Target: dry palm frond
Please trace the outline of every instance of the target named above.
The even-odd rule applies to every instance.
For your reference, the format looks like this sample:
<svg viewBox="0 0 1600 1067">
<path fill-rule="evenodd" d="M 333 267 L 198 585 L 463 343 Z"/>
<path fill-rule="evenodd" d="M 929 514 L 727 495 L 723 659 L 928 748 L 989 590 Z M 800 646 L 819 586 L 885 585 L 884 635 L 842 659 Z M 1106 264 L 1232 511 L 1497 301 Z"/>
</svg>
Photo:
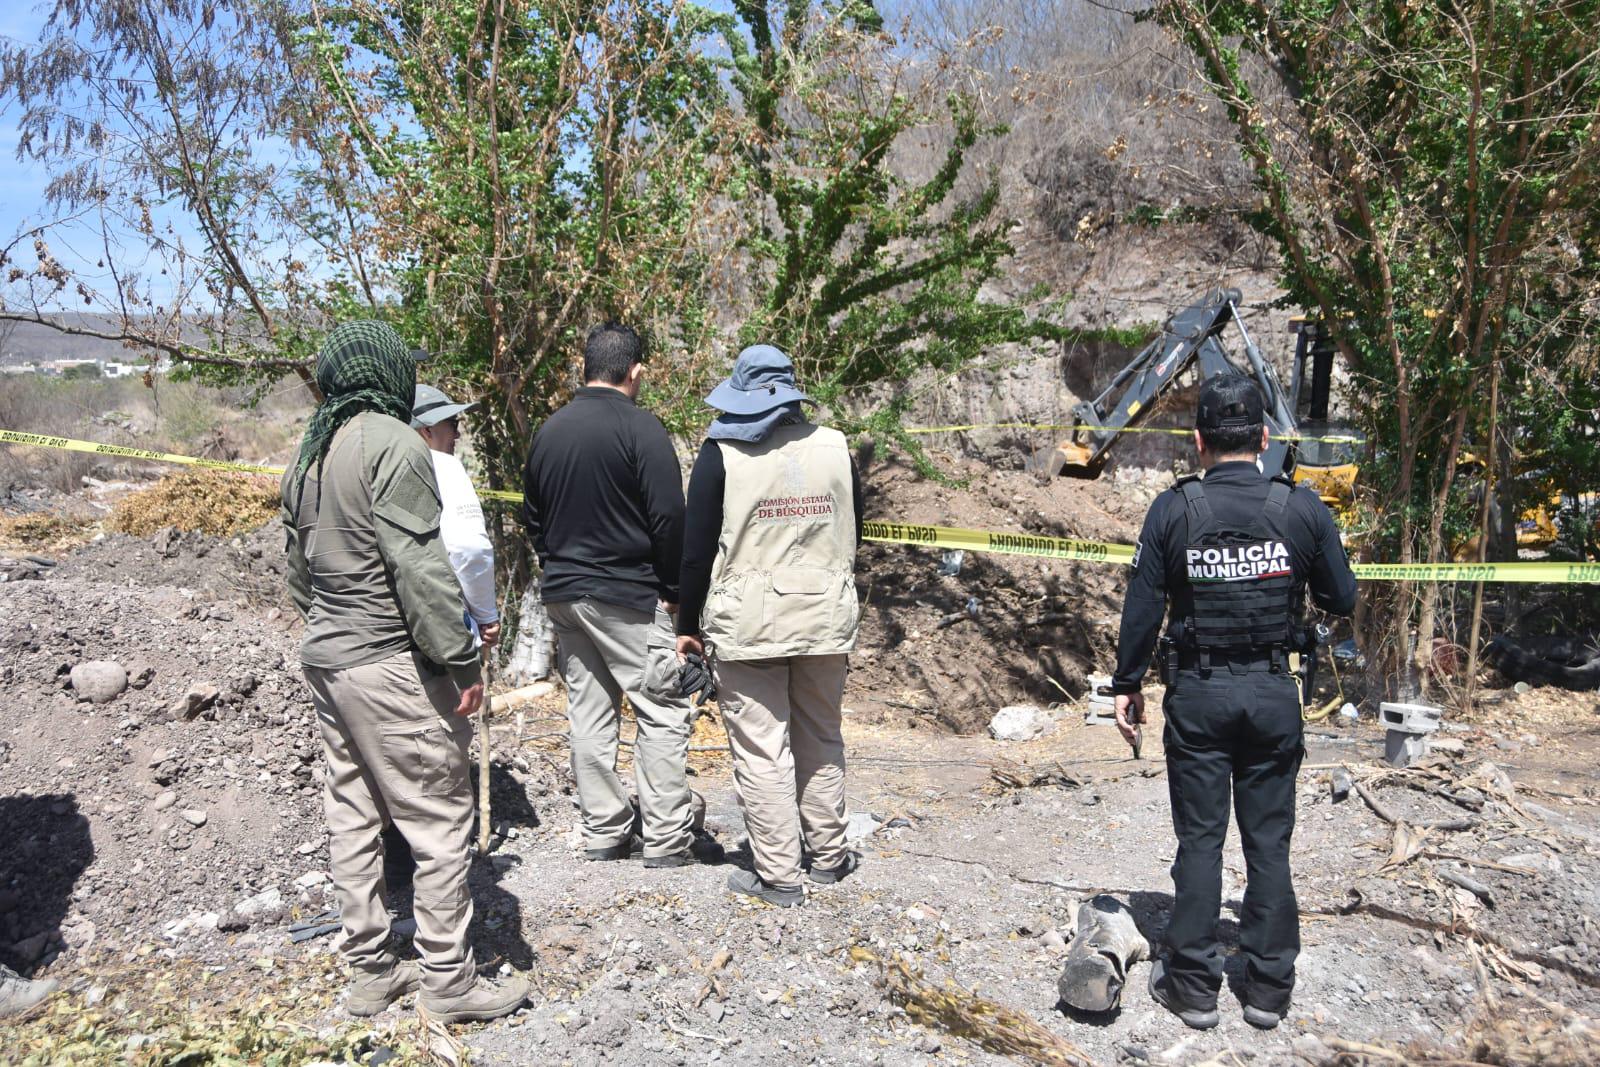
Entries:
<svg viewBox="0 0 1600 1067">
<path fill-rule="evenodd" d="M 850 950 L 852 959 L 877 965 L 881 980 L 890 995 L 918 1023 L 974 1042 L 987 1051 L 1007 1055 L 1047 1067 L 1094 1067 L 1094 1060 L 1084 1051 L 1061 1038 L 1026 1015 L 977 994 L 949 980 L 938 986 L 924 977 L 916 967 L 899 955 L 887 961 L 868 949 L 858 945 Z"/>
</svg>

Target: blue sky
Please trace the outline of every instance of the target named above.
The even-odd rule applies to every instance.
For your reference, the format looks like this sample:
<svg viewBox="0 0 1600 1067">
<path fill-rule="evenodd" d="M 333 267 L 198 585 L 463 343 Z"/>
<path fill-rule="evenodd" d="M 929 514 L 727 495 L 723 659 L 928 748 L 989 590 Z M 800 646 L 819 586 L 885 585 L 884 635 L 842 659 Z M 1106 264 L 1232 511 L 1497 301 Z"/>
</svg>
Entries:
<svg viewBox="0 0 1600 1067">
<path fill-rule="evenodd" d="M 42 210 L 43 191 L 47 183 L 47 176 L 42 169 L 31 163 L 16 161 L 15 154 L 20 114 L 14 100 L 0 100 L 0 236 L 8 241 L 24 224 L 26 218 Z M 29 3 L 0 5 L 0 36 L 15 41 L 33 42 L 37 40 L 46 16 L 40 6 Z"/>
</svg>

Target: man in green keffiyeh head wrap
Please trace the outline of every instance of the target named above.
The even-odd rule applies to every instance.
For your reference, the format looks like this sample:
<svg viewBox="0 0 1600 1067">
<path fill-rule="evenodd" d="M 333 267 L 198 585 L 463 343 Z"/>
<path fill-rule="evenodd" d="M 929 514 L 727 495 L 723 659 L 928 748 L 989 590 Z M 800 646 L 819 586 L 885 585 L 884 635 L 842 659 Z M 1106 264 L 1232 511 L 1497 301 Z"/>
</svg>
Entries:
<svg viewBox="0 0 1600 1067">
<path fill-rule="evenodd" d="M 317 381 L 325 396 L 308 425 L 297 463 L 285 473 L 281 488 L 291 596 L 306 622 L 300 660 L 316 712 L 327 766 L 324 784 L 330 867 L 345 936 L 341 951 L 354 972 L 346 1007 L 355 1016 L 373 1015 L 414 990 L 431 1017 L 444 1023 L 490 1019 L 512 1012 L 525 1000 L 529 983 L 519 976 L 498 984 L 478 977 L 468 931 L 474 911 L 467 881 L 474 804 L 468 778 L 470 718 L 482 701 L 477 648 L 467 627 L 462 592 L 440 536 L 441 502 L 429 449 L 409 425 L 416 375 L 414 355 L 390 326 L 374 321 L 341 324 L 329 334 L 317 359 Z M 387 820 L 406 838 L 416 859 L 414 906 L 419 963 L 399 962 L 390 949 L 381 830 Z"/>
<path fill-rule="evenodd" d="M 316 362 L 316 382 L 325 399 L 312 416 L 302 441 L 294 476 L 298 483 L 311 466 L 322 461 L 338 429 L 354 415 L 363 411 L 377 411 L 408 422 L 416 381 L 416 356 L 389 324 L 373 321 L 357 321 L 338 325 L 326 336 Z"/>
</svg>

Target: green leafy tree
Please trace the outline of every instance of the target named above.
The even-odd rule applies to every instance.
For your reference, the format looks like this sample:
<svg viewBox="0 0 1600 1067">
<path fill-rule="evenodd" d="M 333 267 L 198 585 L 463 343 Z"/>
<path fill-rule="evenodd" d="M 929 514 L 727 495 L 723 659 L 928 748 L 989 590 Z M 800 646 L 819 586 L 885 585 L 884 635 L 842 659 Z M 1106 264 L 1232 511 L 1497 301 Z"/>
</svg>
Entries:
<svg viewBox="0 0 1600 1067">
<path fill-rule="evenodd" d="M 968 155 L 979 139 L 1002 132 L 981 124 L 973 98 L 900 51 L 872 3 L 736 0 L 728 44 L 741 125 L 732 141 L 740 164 L 736 179 L 746 206 L 740 267 L 749 282 L 749 315 L 737 329 L 741 343 L 767 341 L 787 351 L 814 397 L 838 407 L 870 386 L 906 382 L 920 370 L 954 371 L 998 344 L 1062 338 L 1069 332 L 1050 323 L 1050 305 L 1035 313 L 983 293 L 1013 250 L 1006 237 L 1015 222 L 1001 211 L 995 174 L 969 175 Z M 916 452 L 899 425 L 912 394 L 898 389 L 853 426 L 885 435 Z M 925 177 L 907 177 L 907 144 L 915 138 L 939 145 Z"/>
<path fill-rule="evenodd" d="M 1597 315 L 1596 166 L 1600 161 L 1600 63 L 1600 3 L 1564 0 L 1538 4 L 1479 0 L 1443 4 L 1318 0 L 1158 0 L 1151 13 L 1185 41 L 1229 115 L 1260 197 L 1251 222 L 1281 248 L 1288 298 L 1331 322 L 1364 406 L 1357 413 L 1378 448 L 1363 471 L 1383 524 L 1370 549 L 1404 562 L 1442 558 L 1463 447 L 1503 437 L 1523 456 L 1543 450 L 1549 425 L 1510 423 L 1506 415 L 1533 416 L 1529 401 L 1543 389 L 1563 390 L 1580 380 Z M 1396 641 L 1369 627 L 1368 645 L 1399 649 L 1414 632 L 1417 662 L 1425 662 L 1436 626 L 1438 585 L 1396 586 L 1387 602 L 1367 595 L 1383 612 Z"/>
<path fill-rule="evenodd" d="M 700 237 L 713 211 L 720 167 L 709 149 L 724 111 L 724 91 L 703 49 L 708 17 L 694 6 L 671 0 L 450 0 L 355 0 L 313 7 L 305 47 L 320 73 L 329 111 L 352 131 L 351 145 L 380 187 L 370 207 L 409 333 L 426 341 L 462 390 L 485 402 L 474 424 L 493 487 L 514 487 L 525 444 L 541 419 L 566 399 L 578 381 L 575 367 L 584 331 L 599 320 L 624 319 L 649 335 L 656 358 L 671 368 L 694 361 L 711 343 L 704 278 L 713 255 Z M 654 385 L 669 403 L 683 376 L 657 373 Z"/>
</svg>

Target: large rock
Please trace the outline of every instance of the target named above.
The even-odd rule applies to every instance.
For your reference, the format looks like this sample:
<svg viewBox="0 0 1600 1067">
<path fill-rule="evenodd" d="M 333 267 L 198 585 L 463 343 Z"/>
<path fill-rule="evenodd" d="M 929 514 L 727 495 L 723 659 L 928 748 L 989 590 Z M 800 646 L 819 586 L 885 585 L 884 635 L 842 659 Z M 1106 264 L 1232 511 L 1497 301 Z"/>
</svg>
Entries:
<svg viewBox="0 0 1600 1067">
<path fill-rule="evenodd" d="M 238 901 L 231 910 L 238 919 L 251 924 L 271 921 L 281 917 L 285 909 L 285 902 L 281 891 L 275 886 Z"/>
<path fill-rule="evenodd" d="M 115 661 L 83 661 L 70 669 L 70 684 L 80 699 L 96 703 L 106 703 L 117 698 L 128 686 L 128 674 L 122 665 Z"/>
<path fill-rule="evenodd" d="M 213 706 L 220 696 L 220 692 L 216 686 L 202 683 L 197 683 L 190 686 L 186 692 L 169 706 L 168 712 L 171 719 L 179 721 L 192 719 Z"/>
<path fill-rule="evenodd" d="M 1033 739 L 1043 734 L 1053 721 L 1049 713 L 1040 707 L 1029 705 L 1012 705 L 1001 708 L 989 723 L 989 731 L 996 740 L 1011 741 L 1024 741 Z"/>
</svg>

